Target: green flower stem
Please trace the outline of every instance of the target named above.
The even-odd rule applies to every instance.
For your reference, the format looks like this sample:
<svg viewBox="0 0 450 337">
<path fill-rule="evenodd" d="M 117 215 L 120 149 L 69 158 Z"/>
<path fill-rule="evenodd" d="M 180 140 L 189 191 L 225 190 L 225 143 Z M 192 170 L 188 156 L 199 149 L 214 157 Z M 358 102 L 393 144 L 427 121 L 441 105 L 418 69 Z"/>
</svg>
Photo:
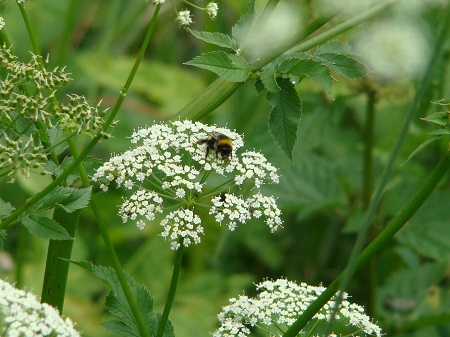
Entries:
<svg viewBox="0 0 450 337">
<path fill-rule="evenodd" d="M 174 300 L 180 272 L 184 248 L 182 243 L 182 239 L 180 239 L 180 246 L 177 250 L 175 257 L 174 265 L 171 282 L 168 295 L 164 309 L 158 325 L 158 329 L 155 337 L 162 337 L 167 323 L 169 314 Z"/>
<path fill-rule="evenodd" d="M 394 3 L 399 0 L 388 0 L 373 7 L 361 14 L 327 31 L 300 44 L 301 41 L 321 27 L 331 19 L 331 17 L 320 18 L 309 24 L 303 32 L 299 34 L 287 44 L 279 48 L 271 54 L 267 55 L 253 65 L 258 70 L 273 60 L 287 51 L 306 51 L 351 29 L 386 10 Z M 178 112 L 176 118 L 182 119 L 199 120 L 206 116 L 218 107 L 230 97 L 243 83 L 239 82 L 229 82 L 221 78 L 219 78 L 213 82 L 199 95 Z M 296 45 L 295 49 L 291 49 Z"/>
<path fill-rule="evenodd" d="M 443 177 L 450 169 L 450 151 L 441 160 L 436 167 L 431 173 L 419 190 L 409 202 L 391 222 L 386 227 L 361 253 L 358 257 L 356 262 L 351 270 L 352 274 L 360 269 L 377 253 L 388 244 L 393 237 L 415 213 L 427 199 Z M 347 273 L 348 267 L 343 272 L 342 271 L 320 296 L 310 305 L 290 328 L 284 333 L 283 337 L 296 337 L 301 330 L 328 301 L 335 295 L 338 290 L 342 280 Z"/>
<path fill-rule="evenodd" d="M 27 29 L 30 40 L 32 44 L 33 50 L 36 54 L 37 55 L 41 55 L 40 50 L 31 25 L 25 10 L 23 3 L 17 3 Z"/>
</svg>

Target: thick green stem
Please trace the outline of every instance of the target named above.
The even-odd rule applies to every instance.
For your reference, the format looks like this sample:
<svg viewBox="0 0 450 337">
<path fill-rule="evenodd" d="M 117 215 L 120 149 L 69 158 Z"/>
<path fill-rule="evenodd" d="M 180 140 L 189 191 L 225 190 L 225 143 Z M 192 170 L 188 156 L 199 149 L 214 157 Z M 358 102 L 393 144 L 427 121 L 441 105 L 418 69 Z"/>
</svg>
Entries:
<svg viewBox="0 0 450 337">
<path fill-rule="evenodd" d="M 351 271 L 353 273 L 361 269 L 369 260 L 372 257 L 388 244 L 392 238 L 405 224 L 415 213 L 427 199 L 450 168 L 450 152 L 448 152 L 429 176 L 420 189 L 409 202 L 391 222 L 386 227 L 361 253 L 358 257 Z M 331 284 L 327 288 L 303 313 L 297 320 L 285 333 L 282 337 L 296 337 L 301 330 L 314 316 L 336 293 L 343 278 L 349 272 L 347 267 L 343 272 L 339 274 Z"/>
<path fill-rule="evenodd" d="M 44 278 L 42 290 L 41 301 L 49 304 L 55 307 L 61 312 L 63 310 L 69 265 L 68 261 L 71 257 L 74 240 L 49 240 Z M 72 214 L 65 212 L 61 207 L 56 207 L 54 214 L 54 218 L 62 227 L 66 229 L 68 233 L 71 237 L 75 237 L 80 211 L 76 211 Z"/>
<path fill-rule="evenodd" d="M 175 258 L 174 265 L 171 282 L 166 302 L 163 313 L 160 319 L 157 332 L 156 337 L 162 337 L 166 326 L 171 308 L 175 297 L 181 266 L 184 248 L 184 247 L 180 239 L 180 246 L 177 250 Z"/>
</svg>

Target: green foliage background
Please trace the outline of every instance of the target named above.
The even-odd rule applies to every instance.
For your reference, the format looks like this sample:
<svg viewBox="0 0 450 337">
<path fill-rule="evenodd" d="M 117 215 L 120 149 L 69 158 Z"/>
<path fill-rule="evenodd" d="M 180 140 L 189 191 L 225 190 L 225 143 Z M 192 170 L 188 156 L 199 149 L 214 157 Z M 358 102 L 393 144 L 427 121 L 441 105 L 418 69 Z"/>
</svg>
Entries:
<svg viewBox="0 0 450 337">
<path fill-rule="evenodd" d="M 267 125 L 270 108 L 262 94 L 258 96 L 253 83 L 246 83 L 224 104 L 202 122 L 225 125 L 245 135 L 246 147 L 260 150 L 280 169 L 281 183 L 266 188 L 276 196 L 284 214 L 284 229 L 273 235 L 258 222 L 251 222 L 230 233 L 223 228 L 207 226 L 203 244 L 186 249 L 180 283 L 171 316 L 177 336 L 206 336 L 217 327 L 216 315 L 229 299 L 243 293 L 252 294 L 253 283 L 266 278 L 286 277 L 297 282 L 327 285 L 346 265 L 363 213 L 363 155 L 367 106 L 370 89 L 376 92 L 373 157 L 374 161 L 373 180 L 377 180 L 385 165 L 414 94 L 415 82 L 407 78 L 386 82 L 373 81 L 370 77 L 360 81 L 350 81 L 337 75 L 332 98 L 316 83 L 304 80 L 297 88 L 303 104 L 303 116 L 291 163 L 274 142 Z M 353 279 L 348 290 L 355 302 L 364 305 L 389 336 L 450 336 L 449 262 L 450 258 L 450 179 L 448 174 L 439 187 L 389 246 Z M 104 106 L 112 106 L 131 67 L 151 12 L 144 1 L 74 1 L 72 5 L 65 1 L 42 0 L 26 3 L 44 55 L 49 54 L 50 64 L 66 65 L 74 80 L 62 90 L 85 95 L 93 103 L 102 98 Z M 183 64 L 201 53 L 214 50 L 212 46 L 199 42 L 185 29 L 178 29 L 172 8 L 164 5 L 147 54 L 122 108 L 112 139 L 101 143 L 91 155 L 104 159 L 129 147 L 128 138 L 134 128 L 172 117 L 215 78 L 215 74 Z M 448 139 L 435 142 L 412 159 L 405 162 L 413 150 L 427 138 L 433 127 L 420 120 L 437 109 L 430 101 L 450 96 L 448 66 L 450 53 L 447 45 L 446 56 L 418 116 L 414 119 L 369 236 L 373 238 L 406 203 L 448 149 Z M 141 231 L 131 225 L 124 225 L 116 214 L 120 190 L 99 196 L 112 239 L 126 271 L 151 291 L 156 312 L 162 310 L 171 275 L 173 254 L 167 243 L 157 236 L 159 229 L 157 225 Z M 108 319 L 104 306 L 107 290 L 101 282 L 81 268 L 71 265 L 64 313 L 75 320 L 85 336 L 109 336 L 108 332 L 97 323 Z M 0 263 L 0 275 L 38 293 L 41 289 L 47 243 L 29 235 L 17 225 L 9 231 L 1 258 L 25 261 L 23 271 Z M 72 259 L 92 261 L 95 265 L 110 265 L 109 260 L 89 209 L 82 212 Z M 195 12 L 193 29 L 228 33 L 246 4 L 240 0 L 229 0 L 220 4 L 219 18 L 212 22 L 201 13 Z M 0 5 L 15 52 L 24 60 L 29 60 L 30 45 L 17 6 L 10 0 Z M 37 174 L 30 179 L 20 178 L 12 185 L 0 179 L 0 197 L 15 205 L 21 204 L 49 182 Z M 437 29 L 439 10 L 438 5 L 423 12 L 421 25 L 432 35 Z M 315 15 L 317 9 L 311 1 L 293 2 L 306 17 Z M 367 27 L 369 23 L 353 30 L 341 38 L 351 44 Z M 21 245 L 27 247 L 24 257 L 16 255 Z M 67 27 L 71 27 L 67 41 L 61 40 Z"/>
</svg>

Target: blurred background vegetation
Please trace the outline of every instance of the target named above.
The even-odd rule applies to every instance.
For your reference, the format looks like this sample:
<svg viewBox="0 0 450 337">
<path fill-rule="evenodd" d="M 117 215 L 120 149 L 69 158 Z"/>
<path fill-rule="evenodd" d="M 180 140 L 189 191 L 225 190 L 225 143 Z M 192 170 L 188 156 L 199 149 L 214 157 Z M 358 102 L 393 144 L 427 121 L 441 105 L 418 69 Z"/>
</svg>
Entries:
<svg viewBox="0 0 450 337">
<path fill-rule="evenodd" d="M 268 278 L 286 277 L 294 281 L 327 285 L 345 267 L 374 184 L 385 166 L 415 91 L 415 82 L 420 75 L 420 57 L 425 58 L 431 48 L 445 1 L 409 1 L 407 6 L 401 6 L 352 30 L 339 38 L 350 45 L 355 45 L 359 54 L 384 60 L 385 75 L 365 58 L 374 73 L 361 81 L 350 81 L 337 76 L 332 97 L 311 81 L 304 80 L 297 88 L 303 102 L 303 115 L 292 163 L 279 149 L 268 132 L 267 121 L 270 108 L 262 95 L 258 96 L 252 82 L 246 83 L 234 95 L 203 122 L 227 126 L 244 135 L 247 148 L 260 150 L 280 169 L 281 181 L 279 185 L 267 187 L 267 191 L 276 196 L 283 211 L 284 229 L 273 235 L 258 220 L 241 226 L 232 234 L 223 228 L 205 225 L 206 233 L 201 244 L 186 250 L 180 283 L 171 316 L 177 336 L 206 336 L 217 327 L 216 315 L 229 298 L 253 292 L 253 283 Z M 450 179 L 448 175 L 429 199 L 386 249 L 353 278 L 348 290 L 353 301 L 363 305 L 389 336 L 450 336 Z M 45 59 L 49 54 L 49 65 L 66 66 L 73 80 L 59 91 L 61 101 L 66 93 L 85 95 L 93 106 L 101 99 L 103 107 L 113 106 L 131 67 L 154 9 L 142 0 L 96 0 L 64 1 L 43 0 L 27 2 L 26 7 Z M 133 129 L 172 117 L 214 79 L 216 75 L 183 64 L 202 52 L 214 49 L 197 40 L 185 30 L 178 27 L 172 6 L 168 3 L 163 6 L 149 50 L 119 114 L 120 123 L 114 128 L 113 139 L 101 143 L 91 155 L 102 160 L 129 147 L 128 137 Z M 370 233 L 372 239 L 406 203 L 448 149 L 448 139 L 435 142 L 411 160 L 405 162 L 413 150 L 426 139 L 433 127 L 419 119 L 441 108 L 429 102 L 449 97 L 449 45 L 424 101 L 410 128 Z M 160 230 L 157 224 L 140 231 L 130 224 L 124 225 L 116 214 L 122 192 L 112 190 L 98 198 L 120 259 L 126 271 L 149 288 L 155 298 L 155 308 L 161 312 L 171 277 L 173 253 L 158 234 Z M 47 242 L 30 236 L 17 225 L 8 230 L 8 239 L 0 256 L 0 276 L 40 294 Z M 74 319 L 85 336 L 109 336 L 108 332 L 98 324 L 108 318 L 103 306 L 107 290 L 100 281 L 77 266 L 71 266 L 64 313 Z M 74 248 L 74 259 L 91 261 L 98 265 L 109 265 L 110 261 L 90 211 L 86 209 L 82 213 Z M 15 1 L 1 2 L 0 9 L 15 53 L 24 61 L 29 60 L 31 49 L 27 33 Z M 229 33 L 246 4 L 242 0 L 219 1 L 219 17 L 213 22 L 203 13 L 195 10 L 193 29 Z M 30 179 L 19 177 L 14 185 L 0 179 L 0 197 L 17 207 L 49 182 L 38 174 Z M 389 46 L 389 42 L 369 40 L 381 26 L 394 22 L 408 24 L 417 35 L 402 35 L 398 50 L 381 50 L 380 46 Z M 307 1 L 288 1 L 303 24 L 323 13 L 326 2 Z M 364 178 L 364 149 L 373 130 L 372 172 Z M 339 15 L 326 29 L 356 13 Z M 400 67 L 412 60 L 413 73 Z M 27 247 L 25 256 L 16 254 L 20 245 Z M 15 267 L 20 259 L 25 264 L 19 269 Z M 265 1 L 257 1 L 257 7 L 261 8 Z M 79 138 L 80 147 L 87 140 Z M 186 7 L 177 3 L 178 10 Z M 420 49 L 407 49 L 412 45 Z"/>
</svg>

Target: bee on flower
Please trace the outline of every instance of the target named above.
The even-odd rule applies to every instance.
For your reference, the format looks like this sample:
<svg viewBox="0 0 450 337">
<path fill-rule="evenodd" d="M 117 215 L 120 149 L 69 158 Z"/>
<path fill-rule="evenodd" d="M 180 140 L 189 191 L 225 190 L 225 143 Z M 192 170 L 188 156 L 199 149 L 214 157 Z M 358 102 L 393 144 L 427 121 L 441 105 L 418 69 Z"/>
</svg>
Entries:
<svg viewBox="0 0 450 337">
<path fill-rule="evenodd" d="M 217 223 L 226 225 L 232 231 L 240 224 L 253 219 L 261 218 L 273 233 L 282 226 L 281 212 L 277 206 L 275 197 L 262 194 L 259 188 L 265 184 L 279 183 L 279 178 L 276 168 L 260 153 L 253 151 L 242 151 L 244 144 L 242 136 L 229 129 L 186 120 L 157 124 L 137 130 L 131 136 L 132 148 L 113 157 L 99 168 L 93 178 L 105 192 L 113 181 L 119 187 L 123 187 L 132 194 L 124 199 L 118 213 L 124 222 L 133 221 L 140 230 L 163 216 L 159 222 L 163 229 L 161 236 L 170 241 L 172 249 L 176 250 L 182 245 L 186 247 L 201 242 L 201 237 L 205 232 L 198 210 L 207 208 Z M 244 197 L 239 189 L 245 184 L 252 193 Z M 214 175 L 214 185 L 207 180 Z"/>
</svg>

